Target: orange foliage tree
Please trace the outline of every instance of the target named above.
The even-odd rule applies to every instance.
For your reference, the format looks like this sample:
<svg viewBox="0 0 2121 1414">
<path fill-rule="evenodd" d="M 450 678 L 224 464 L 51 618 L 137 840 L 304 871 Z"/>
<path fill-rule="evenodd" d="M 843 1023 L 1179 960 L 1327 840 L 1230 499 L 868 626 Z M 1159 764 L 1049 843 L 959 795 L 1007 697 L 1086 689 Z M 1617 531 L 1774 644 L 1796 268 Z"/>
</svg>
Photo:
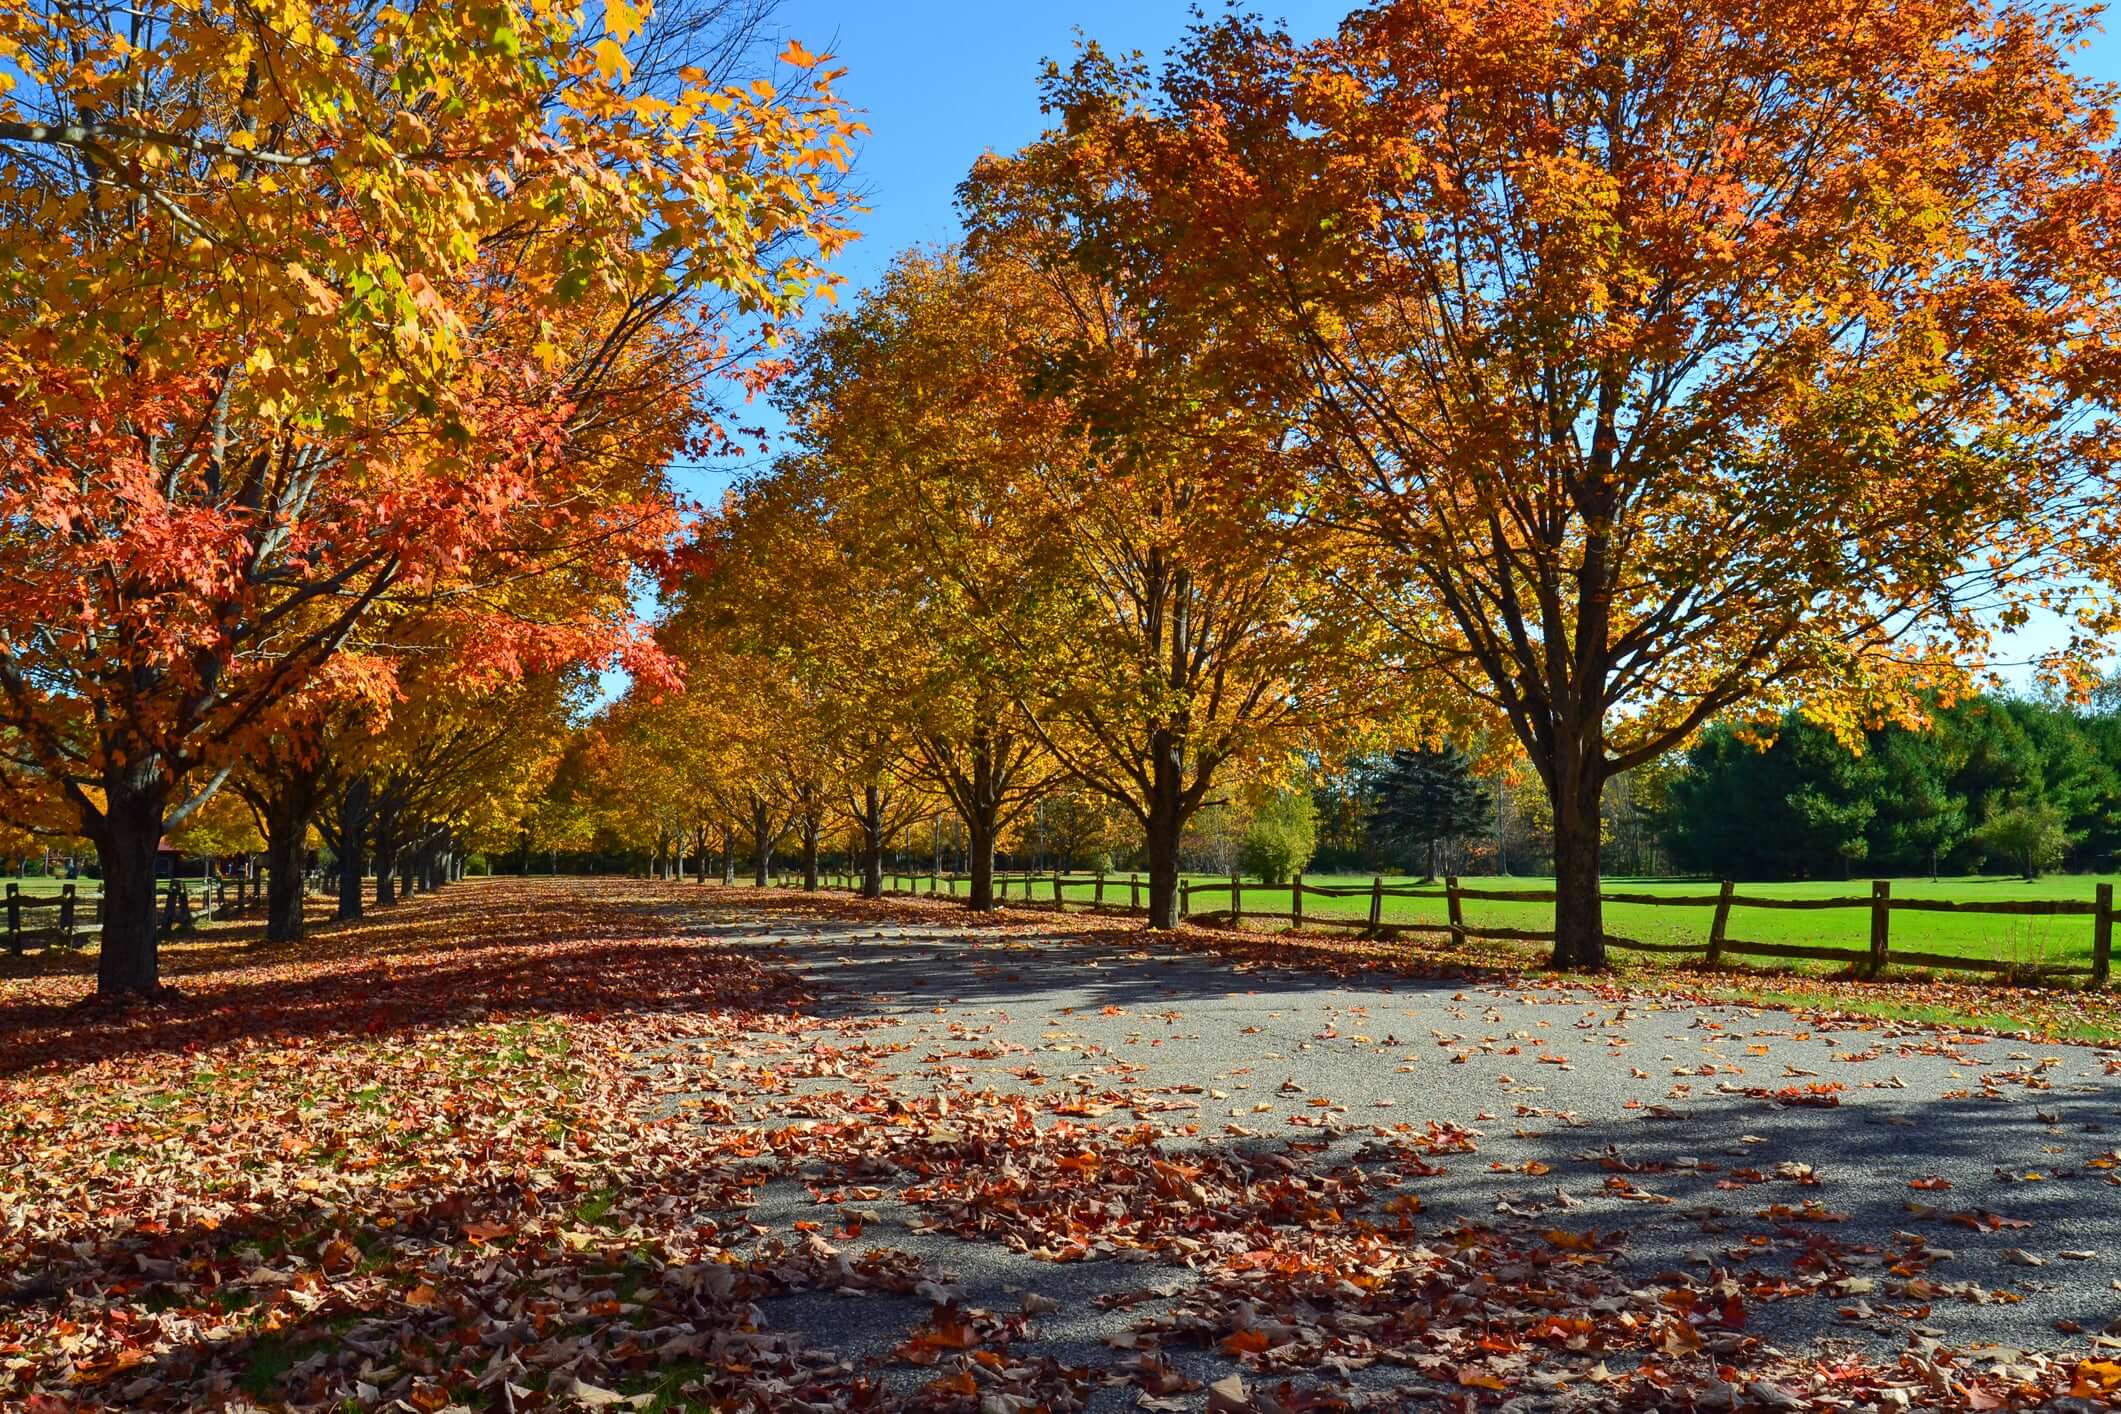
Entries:
<svg viewBox="0 0 2121 1414">
<path fill-rule="evenodd" d="M 785 85 L 732 79 L 733 50 L 680 4 L 668 20 L 612 3 L 598 29 L 551 0 L 403 9 L 319 0 L 260 15 L 183 6 L 14 5 L 0 29 L 0 146 L 12 173 L 0 199 L 11 262 L 0 312 L 0 575 L 0 720 L 11 732 L 0 784 L 14 798 L 62 798 L 102 857 L 107 899 L 98 991 L 148 993 L 158 986 L 151 892 L 155 842 L 207 799 L 251 738 L 334 660 L 373 698 L 387 696 L 395 658 L 361 650 L 385 611 L 452 621 L 481 668 L 513 673 L 627 647 L 602 603 L 676 526 L 661 466 L 712 414 L 712 388 L 824 279 L 818 259 L 844 237 L 833 183 L 850 131 L 817 59 L 792 44 L 783 56 Z M 586 613 L 555 592 L 526 612 L 519 585 L 598 583 Z"/>
<path fill-rule="evenodd" d="M 1314 513 L 1360 532 L 1383 552 L 1385 593 L 1369 602 L 1399 629 L 1408 662 L 1443 672 L 1509 721 L 1552 799 L 1558 882 L 1556 965 L 1603 962 L 1598 853 L 1601 791 L 1614 774 L 1656 759 L 1717 713 L 1794 701 L 1845 731 L 1960 683 L 1995 632 L 2069 581 L 2052 573 L 2112 497 L 2114 372 L 2121 331 L 2113 88 L 2073 75 L 2064 56 L 2094 21 L 2090 9 L 1975 0 L 1916 6 L 1738 0 L 1693 7 L 1551 0 L 1410 0 L 1364 7 L 1315 44 L 1238 17 L 1198 27 L 1158 81 L 1093 49 L 1049 80 L 1061 127 L 1042 144 L 1051 189 L 1074 211 L 1081 265 L 1129 288 L 1154 319 L 1201 334 L 1219 379 L 1257 400 L 1301 408 L 1294 440 L 1315 476 Z"/>
</svg>

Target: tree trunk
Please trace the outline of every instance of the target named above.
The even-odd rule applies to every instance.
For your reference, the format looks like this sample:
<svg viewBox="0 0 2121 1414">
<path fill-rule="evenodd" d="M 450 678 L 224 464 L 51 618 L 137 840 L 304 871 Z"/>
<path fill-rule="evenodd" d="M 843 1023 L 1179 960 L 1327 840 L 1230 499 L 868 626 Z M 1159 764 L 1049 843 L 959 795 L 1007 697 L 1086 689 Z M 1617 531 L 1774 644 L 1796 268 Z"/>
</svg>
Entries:
<svg viewBox="0 0 2121 1414">
<path fill-rule="evenodd" d="M 974 812 L 966 821 L 968 839 L 969 877 L 968 906 L 975 911 L 992 911 L 996 906 L 994 880 L 996 827 L 994 810 L 988 806 Z"/>
<path fill-rule="evenodd" d="M 1438 869 L 1439 841 L 1433 837 L 1428 841 L 1427 854 L 1427 869 L 1424 883 L 1433 882 L 1437 875 Z"/>
<path fill-rule="evenodd" d="M 339 920 L 360 919 L 363 909 L 362 881 L 364 872 L 372 788 L 366 776 L 357 776 L 347 785 L 339 806 L 338 906 L 336 915 Z"/>
<path fill-rule="evenodd" d="M 882 897 L 882 869 L 883 857 L 881 792 L 875 784 L 865 786 L 863 813 L 861 823 L 863 837 L 862 852 L 862 896 L 873 899 Z"/>
<path fill-rule="evenodd" d="M 725 818 L 722 828 L 722 883 L 726 886 L 733 886 L 736 878 L 736 860 L 735 851 L 736 829 L 734 822 Z"/>
<path fill-rule="evenodd" d="M 1159 930 L 1175 928 L 1179 922 L 1179 886 L 1178 833 L 1171 818 L 1159 819 L 1153 816 L 1147 827 L 1146 849 L 1150 880 L 1148 914 L 1148 927 Z"/>
<path fill-rule="evenodd" d="M 1175 928 L 1179 922 L 1179 847 L 1185 819 L 1181 801 L 1183 780 L 1177 745 L 1168 732 L 1158 731 L 1152 741 L 1152 772 L 1145 826 L 1150 882 L 1148 927 L 1159 930 Z"/>
<path fill-rule="evenodd" d="M 378 846 L 375 855 L 374 866 L 375 876 L 374 901 L 378 907 L 393 905 L 398 899 L 396 872 L 396 851 L 395 846 Z"/>
<path fill-rule="evenodd" d="M 1600 821 L 1599 800 L 1602 784 L 1594 770 L 1566 769 L 1557 761 L 1551 796 L 1553 805 L 1556 882 L 1556 937 L 1552 962 L 1555 968 L 1589 970 L 1604 968 L 1605 956 L 1600 889 Z"/>
<path fill-rule="evenodd" d="M 820 826 L 816 815 L 807 815 L 802 822 L 801 841 L 803 884 L 804 891 L 815 892 L 819 886 L 819 840 Z"/>
<path fill-rule="evenodd" d="M 764 888 L 768 886 L 771 863 L 771 824 L 769 807 L 764 801 L 754 798 L 752 805 L 752 825 L 754 864 L 754 887 Z"/>
<path fill-rule="evenodd" d="M 273 808 L 267 812 L 267 899 L 265 941 L 286 942 L 298 940 L 305 934 L 303 868 L 312 801 L 305 789 L 297 799 L 297 788 L 289 784 L 271 803 Z"/>
<path fill-rule="evenodd" d="M 105 772 L 105 810 L 93 833 L 103 876 L 104 918 L 99 950 L 97 993 L 103 999 L 155 994 L 159 989 L 159 972 L 155 862 L 170 787 L 161 779 L 159 764 L 152 757 Z"/>
</svg>

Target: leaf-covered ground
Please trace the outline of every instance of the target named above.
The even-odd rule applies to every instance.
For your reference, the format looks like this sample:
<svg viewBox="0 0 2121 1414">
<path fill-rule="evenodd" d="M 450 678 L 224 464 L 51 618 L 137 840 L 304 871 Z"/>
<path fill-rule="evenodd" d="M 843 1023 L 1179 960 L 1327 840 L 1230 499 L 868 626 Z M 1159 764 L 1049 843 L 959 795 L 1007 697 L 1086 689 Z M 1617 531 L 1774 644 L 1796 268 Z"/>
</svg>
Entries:
<svg viewBox="0 0 2121 1414">
<path fill-rule="evenodd" d="M 1144 946 L 1138 934 L 1038 918 L 967 930 L 949 910 L 617 881 L 474 882 L 277 953 L 221 938 L 170 950 L 180 1001 L 124 1017 L 73 1008 L 89 987 L 80 962 L 15 965 L 0 986 L 0 1407 L 31 1409 L 265 1407 L 1071 1410 L 1372 1408 L 1859 1409 L 2108 1408 L 2120 1386 L 2121 1053 L 1500 977 L 1428 976 L 1317 956 L 1291 969 L 1257 945 Z"/>
</svg>

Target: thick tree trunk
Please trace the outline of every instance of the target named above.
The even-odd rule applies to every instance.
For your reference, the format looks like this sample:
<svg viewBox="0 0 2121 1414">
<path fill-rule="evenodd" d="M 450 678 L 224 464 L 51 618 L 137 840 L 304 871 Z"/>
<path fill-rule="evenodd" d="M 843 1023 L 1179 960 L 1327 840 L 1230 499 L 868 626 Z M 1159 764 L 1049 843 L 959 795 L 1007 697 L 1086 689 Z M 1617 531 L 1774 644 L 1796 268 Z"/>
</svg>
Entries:
<svg viewBox="0 0 2121 1414">
<path fill-rule="evenodd" d="M 722 828 L 722 883 L 726 886 L 734 886 L 736 877 L 736 856 L 735 851 L 736 827 L 733 821 L 725 819 Z"/>
<path fill-rule="evenodd" d="M 1605 966 L 1600 869 L 1600 824 L 1599 801 L 1602 784 L 1594 771 L 1564 771 L 1558 764 L 1551 794 L 1553 803 L 1556 883 L 1556 935 L 1552 965 L 1564 969 L 1595 970 Z"/>
<path fill-rule="evenodd" d="M 1160 820 L 1153 813 L 1147 828 L 1146 850 L 1149 870 L 1148 926 L 1153 929 L 1172 929 L 1179 924 L 1179 886 L 1178 831 L 1171 816 Z"/>
<path fill-rule="evenodd" d="M 992 911 L 996 906 L 994 881 L 995 845 L 997 832 L 994 809 L 989 806 L 974 811 L 965 821 L 968 835 L 969 877 L 968 906 L 975 911 Z"/>
<path fill-rule="evenodd" d="M 104 919 L 99 948 L 97 992 L 104 999 L 153 994 L 159 990 L 159 971 L 155 863 L 169 790 L 154 759 L 107 771 L 105 812 L 93 835 L 103 873 Z"/>
<path fill-rule="evenodd" d="M 865 787 L 863 811 L 861 822 L 863 836 L 861 896 L 874 899 L 882 896 L 882 869 L 883 857 L 881 792 L 877 786 L 871 784 Z"/>
<path fill-rule="evenodd" d="M 396 874 L 397 861 L 395 847 L 386 846 L 377 849 L 374 860 L 375 881 L 374 892 L 374 902 L 378 907 L 394 905 L 399 897 Z"/>
<path fill-rule="evenodd" d="M 267 898 L 265 941 L 286 942 L 301 939 L 305 931 L 303 873 L 306 839 L 311 816 L 306 802 L 290 799 L 294 792 L 290 789 L 273 802 L 275 808 L 267 815 Z"/>
<path fill-rule="evenodd" d="M 768 887 L 771 864 L 771 830 L 770 809 L 764 801 L 754 799 L 752 806 L 752 828 L 754 863 L 754 886 L 761 888 Z"/>
<path fill-rule="evenodd" d="M 341 920 L 360 919 L 363 909 L 362 881 L 366 863 L 366 845 L 370 820 L 371 788 L 366 776 L 357 776 L 347 786 L 339 805 L 338 905 L 336 915 Z"/>
<path fill-rule="evenodd" d="M 815 892 L 819 886 L 819 841 L 820 825 L 816 816 L 812 815 L 804 818 L 801 829 L 801 844 L 803 883 L 804 891 Z"/>
<path fill-rule="evenodd" d="M 1150 878 L 1148 927 L 1159 930 L 1175 928 L 1180 921 L 1179 847 L 1186 816 L 1182 807 L 1183 779 L 1177 744 L 1160 731 L 1152 743 L 1152 771 L 1145 829 Z"/>
</svg>

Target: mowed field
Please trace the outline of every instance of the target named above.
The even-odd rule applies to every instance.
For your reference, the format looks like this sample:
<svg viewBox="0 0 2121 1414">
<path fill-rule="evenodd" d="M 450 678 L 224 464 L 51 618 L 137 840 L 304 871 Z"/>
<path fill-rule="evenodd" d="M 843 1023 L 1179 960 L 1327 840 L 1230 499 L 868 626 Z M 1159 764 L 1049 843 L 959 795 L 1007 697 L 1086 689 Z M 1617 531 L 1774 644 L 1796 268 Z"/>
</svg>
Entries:
<svg viewBox="0 0 2121 1414">
<path fill-rule="evenodd" d="M 1892 915 L 1890 942 L 1895 948 L 1984 958 L 2026 967 L 2089 964 L 2094 924 L 2091 916 L 2021 916 L 1901 911 Z M 1746 942 L 1867 948 L 1870 935 L 1870 878 L 1847 880 L 1739 884 L 1736 897 L 1864 899 L 1866 906 L 1843 909 L 1788 910 L 1733 907 L 1726 937 Z M 1893 879 L 1892 897 L 1967 902 L 2092 901 L 2099 882 L 2115 883 L 2118 876 L 2054 875 L 2031 881 L 2015 876 Z M 1713 907 L 1608 902 L 1606 932 L 1652 944 L 1705 944 L 1710 932 Z M 1306 875 L 1305 919 L 1367 920 L 1369 876 Z M 1382 916 L 1386 925 L 1445 927 L 1446 905 L 1440 884 L 1423 885 L 1411 877 L 1386 877 L 1386 888 L 1422 888 L 1424 898 L 1384 898 Z M 1545 931 L 1552 928 L 1553 905 L 1466 899 L 1463 906 L 1467 926 Z M 1717 892 L 1713 881 L 1607 879 L 1608 892 L 1699 898 Z M 1242 905 L 1246 914 L 1286 913 L 1291 907 L 1290 888 L 1245 882 Z M 1520 891 L 1551 889 L 1552 879 L 1533 876 L 1462 878 L 1463 888 Z M 1228 878 L 1193 874 L 1195 884 L 1214 888 L 1196 896 L 1195 911 L 1223 911 L 1229 907 Z M 1129 875 L 1116 873 L 1105 880 L 1106 902 L 1126 903 Z M 1069 903 L 1091 903 L 1094 884 L 1070 879 L 1062 890 Z M 1051 878 L 1035 879 L 1030 893 L 1033 904 L 1052 900 Z M 1319 887 L 1360 891 L 1341 897 L 1324 897 L 1308 891 Z M 1012 877 L 1007 901 L 1023 899 L 1023 886 Z M 945 880 L 944 887 L 963 893 L 966 882 Z M 1261 917 L 1252 926 L 1276 926 Z"/>
</svg>

